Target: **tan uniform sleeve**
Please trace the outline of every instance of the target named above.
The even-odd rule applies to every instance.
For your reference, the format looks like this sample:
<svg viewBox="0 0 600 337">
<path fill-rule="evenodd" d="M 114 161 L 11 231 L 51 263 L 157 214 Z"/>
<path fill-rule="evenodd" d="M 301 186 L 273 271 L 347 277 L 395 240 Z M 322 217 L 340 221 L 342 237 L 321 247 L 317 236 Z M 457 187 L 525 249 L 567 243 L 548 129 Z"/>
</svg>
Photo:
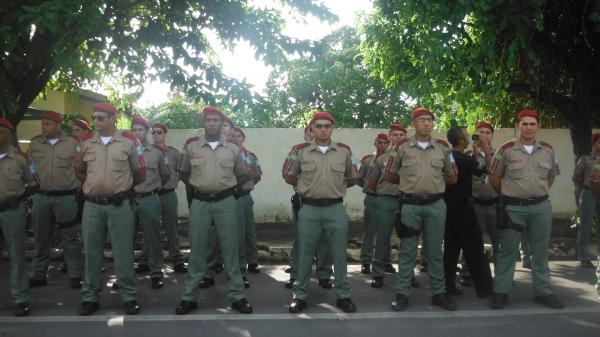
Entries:
<svg viewBox="0 0 600 337">
<path fill-rule="evenodd" d="M 363 158 L 360 162 L 360 164 L 358 174 L 358 178 L 362 180 L 368 179 L 367 174 L 369 167 L 368 159 L 367 161 L 366 158 Z M 371 158 L 370 156 L 369 159 Z"/>
<path fill-rule="evenodd" d="M 348 153 L 346 157 L 345 170 L 345 176 L 348 181 L 351 181 L 357 179 L 358 175 L 358 169 L 356 165 L 356 161 L 352 154 L 351 150 L 348 150 Z"/>
<path fill-rule="evenodd" d="M 130 166 L 134 172 L 141 169 L 145 169 L 146 166 L 143 155 L 143 148 L 140 142 L 136 139 L 137 140 L 133 141 L 132 145 L 129 150 L 129 160 Z"/>
<path fill-rule="evenodd" d="M 22 160 L 18 160 L 21 166 L 24 173 L 23 179 L 26 184 L 30 187 L 37 186 L 39 183 L 39 178 L 37 174 L 37 168 L 31 159 L 24 153 L 22 153 Z"/>
<path fill-rule="evenodd" d="M 389 172 L 394 174 L 398 174 L 398 172 L 400 169 L 402 162 L 402 158 L 400 154 L 400 145 L 395 145 L 390 154 L 390 157 L 386 165 L 385 172 Z"/>
<path fill-rule="evenodd" d="M 552 167 L 550 171 L 549 172 L 548 176 L 553 177 L 560 175 L 560 169 L 558 159 L 555 152 L 552 150 L 551 156 L 552 160 Z"/>
<path fill-rule="evenodd" d="M 300 174 L 300 162 L 298 157 L 299 153 L 298 149 L 294 146 L 287 155 L 282 168 L 282 175 L 285 180 L 288 177 L 298 177 Z"/>
<path fill-rule="evenodd" d="M 235 157 L 234 170 L 235 175 L 238 182 L 245 181 L 246 181 L 249 174 L 248 168 L 242 156 L 243 156 L 242 151 L 240 150 Z"/>
<path fill-rule="evenodd" d="M 191 172 L 191 164 L 190 155 L 188 149 L 188 144 L 186 144 L 183 149 L 179 158 L 179 160 L 176 168 L 178 172 L 182 173 L 186 173 L 186 174 Z"/>
<path fill-rule="evenodd" d="M 458 172 L 456 162 L 452 153 L 450 149 L 446 149 L 445 152 L 445 156 L 444 163 L 443 172 L 445 176 L 452 176 L 457 174 Z"/>
<path fill-rule="evenodd" d="M 251 156 L 253 160 L 252 171 L 253 169 L 253 176 L 262 176 L 263 173 L 258 159 L 256 155 L 255 154 L 251 154 Z"/>
<path fill-rule="evenodd" d="M 168 181 L 168 180 L 170 176 L 170 168 L 171 164 L 165 151 L 160 151 L 160 156 L 158 165 L 159 173 L 160 177 L 161 175 L 161 181 Z"/>
<path fill-rule="evenodd" d="M 506 149 L 502 149 L 498 150 L 494 157 L 492 161 L 491 167 L 489 171 L 491 176 L 492 175 L 502 177 L 504 173 L 505 168 L 506 156 Z"/>
</svg>

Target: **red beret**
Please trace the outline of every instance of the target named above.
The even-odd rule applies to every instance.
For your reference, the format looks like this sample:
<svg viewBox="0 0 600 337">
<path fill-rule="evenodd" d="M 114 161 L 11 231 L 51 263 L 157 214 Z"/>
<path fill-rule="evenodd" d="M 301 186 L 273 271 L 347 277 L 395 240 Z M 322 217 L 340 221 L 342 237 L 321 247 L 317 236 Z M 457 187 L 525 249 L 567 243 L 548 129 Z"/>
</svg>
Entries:
<svg viewBox="0 0 600 337">
<path fill-rule="evenodd" d="M 310 124 L 312 124 L 317 120 L 328 120 L 332 122 L 333 124 L 335 121 L 335 119 L 330 113 L 326 112 L 316 112 L 313 116 L 311 120 Z"/>
<path fill-rule="evenodd" d="M 378 135 L 377 133 L 376 140 L 382 140 L 389 141 L 388 135 L 384 133 L 379 133 Z"/>
<path fill-rule="evenodd" d="M 245 134 L 241 128 L 237 127 L 233 127 L 233 130 L 241 133 L 244 138 L 246 137 Z"/>
<path fill-rule="evenodd" d="M 153 128 L 158 128 L 162 129 L 166 134 L 168 131 L 167 127 L 162 123 L 158 122 L 156 122 L 152 124 L 152 128 L 155 129 Z"/>
<path fill-rule="evenodd" d="M 93 112 L 104 112 L 110 114 L 116 114 L 117 112 L 117 110 L 112 104 L 108 103 L 94 103 L 92 106 Z"/>
<path fill-rule="evenodd" d="M 84 120 L 80 119 L 78 119 L 74 121 L 74 125 L 78 126 L 83 129 L 90 130 L 91 130 L 91 128 L 88 123 Z"/>
<path fill-rule="evenodd" d="M 225 123 L 229 124 L 231 127 L 235 127 L 235 124 L 230 117 L 226 116 L 224 116 L 224 121 L 223 119 L 224 123 Z"/>
<path fill-rule="evenodd" d="M 489 123 L 485 121 L 481 121 L 476 124 L 476 129 L 483 128 L 487 128 L 491 130 L 493 134 L 494 130 L 494 127 Z"/>
<path fill-rule="evenodd" d="M 225 117 L 224 113 L 219 109 L 215 107 L 209 106 L 205 106 L 202 111 L 204 115 L 218 115 L 222 118 L 224 119 Z"/>
<path fill-rule="evenodd" d="M 536 119 L 536 121 L 539 120 L 538 113 L 537 115 L 536 111 L 528 109 L 523 109 L 525 110 L 520 111 L 518 115 L 518 121 L 525 117 L 532 117 Z"/>
<path fill-rule="evenodd" d="M 390 131 L 395 130 L 402 131 L 406 133 L 407 132 L 405 127 L 403 125 L 399 124 L 391 124 L 390 123 L 389 128 Z"/>
<path fill-rule="evenodd" d="M 412 118 L 413 120 L 419 117 L 420 116 L 428 115 L 435 119 L 435 117 L 433 113 L 427 109 L 422 107 L 420 108 L 418 108 L 412 111 Z"/>
<path fill-rule="evenodd" d="M 10 121 L 6 119 L 0 119 L 0 126 L 3 127 L 4 127 L 12 131 L 14 128 Z"/>
<path fill-rule="evenodd" d="M 42 119 L 45 119 L 53 121 L 57 123 L 62 123 L 63 119 L 63 117 L 59 113 L 52 111 L 43 111 L 42 114 Z"/>
<path fill-rule="evenodd" d="M 600 140 L 600 132 L 596 132 L 598 133 L 593 133 L 592 138 L 592 143 L 593 145 L 596 141 Z"/>
<path fill-rule="evenodd" d="M 144 127 L 148 129 L 150 128 L 150 124 L 149 124 L 148 120 L 141 116 L 137 116 L 133 118 L 132 121 L 131 125 L 139 125 Z"/>
</svg>

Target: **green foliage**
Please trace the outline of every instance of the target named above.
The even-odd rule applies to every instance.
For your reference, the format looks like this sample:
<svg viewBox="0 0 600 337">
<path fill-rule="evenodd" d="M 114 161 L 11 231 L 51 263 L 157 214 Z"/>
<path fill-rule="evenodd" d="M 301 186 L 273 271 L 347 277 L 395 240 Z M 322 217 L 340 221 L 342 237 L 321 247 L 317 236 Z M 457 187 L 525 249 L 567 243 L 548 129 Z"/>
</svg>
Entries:
<svg viewBox="0 0 600 337">
<path fill-rule="evenodd" d="M 370 75 L 370 71 L 365 66 L 359 49 L 360 39 L 353 28 L 345 27 L 321 39 L 316 47 L 317 51 L 314 55 L 287 62 L 287 64 L 272 72 L 267 85 L 267 96 L 271 107 L 266 107 L 267 113 L 270 117 L 267 126 L 306 126 L 314 111 L 321 110 L 331 112 L 336 118 L 337 126 L 358 128 L 373 127 L 386 127 L 389 123 L 394 121 L 406 124 L 409 119 L 409 111 L 401 91 L 397 89 L 387 89 L 381 79 Z"/>
<path fill-rule="evenodd" d="M 67 134 L 71 134 L 74 123 L 74 121 L 78 119 L 82 119 L 85 120 L 84 116 L 80 114 L 70 114 L 66 115 L 63 115 L 63 121 L 61 127 L 63 132 Z"/>
<path fill-rule="evenodd" d="M 283 24 L 280 11 L 256 6 L 245 0 L 157 0 L 153 1 L 123 0 L 36 0 L 27 2 L 3 1 L 0 5 L 0 74 L 0 110 L 14 123 L 18 123 L 29 105 L 48 83 L 54 89 L 67 90 L 88 85 L 98 85 L 110 80 L 138 93 L 146 79 L 159 79 L 180 90 L 193 99 L 213 104 L 230 104 L 235 111 L 254 105 L 256 98 L 245 83 L 225 76 L 215 62 L 207 34 L 216 36 L 219 42 L 230 48 L 239 39 L 247 40 L 256 50 L 256 57 L 270 64 L 277 63 L 291 54 L 311 52 L 313 46 L 310 41 L 300 41 L 281 34 Z M 273 4 L 303 15 L 310 14 L 325 20 L 335 20 L 334 16 L 320 4 L 310 0 L 279 0 Z"/>
</svg>

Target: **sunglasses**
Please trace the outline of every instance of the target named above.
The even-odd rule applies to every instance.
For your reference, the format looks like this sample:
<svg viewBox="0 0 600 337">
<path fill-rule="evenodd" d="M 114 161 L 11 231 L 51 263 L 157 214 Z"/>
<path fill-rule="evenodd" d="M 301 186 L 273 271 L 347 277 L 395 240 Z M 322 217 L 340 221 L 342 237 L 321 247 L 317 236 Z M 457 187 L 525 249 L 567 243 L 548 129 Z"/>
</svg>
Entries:
<svg viewBox="0 0 600 337">
<path fill-rule="evenodd" d="M 107 119 L 107 117 L 106 116 L 98 115 L 92 115 L 92 119 L 95 121 L 99 121 L 101 122 Z"/>
<path fill-rule="evenodd" d="M 313 128 L 320 129 L 329 129 L 333 127 L 333 124 L 315 124 L 314 123 Z"/>
<path fill-rule="evenodd" d="M 160 135 L 164 133 L 164 131 L 162 130 L 152 130 L 151 133 L 153 135 L 157 134 Z"/>
<path fill-rule="evenodd" d="M 389 144 L 389 141 L 376 141 L 377 144 Z"/>
</svg>

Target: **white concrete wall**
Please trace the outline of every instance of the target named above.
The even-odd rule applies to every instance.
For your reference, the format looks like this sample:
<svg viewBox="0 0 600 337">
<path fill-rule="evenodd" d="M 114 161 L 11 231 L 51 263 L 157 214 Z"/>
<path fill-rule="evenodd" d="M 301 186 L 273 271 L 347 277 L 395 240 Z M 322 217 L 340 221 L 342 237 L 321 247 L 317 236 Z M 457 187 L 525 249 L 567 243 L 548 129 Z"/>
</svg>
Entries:
<svg viewBox="0 0 600 337">
<path fill-rule="evenodd" d="M 288 221 L 291 215 L 290 198 L 292 194 L 292 188 L 284 182 L 281 176 L 281 168 L 286 155 L 293 145 L 302 142 L 303 129 L 276 129 L 258 128 L 256 129 L 245 129 L 246 137 L 245 146 L 258 155 L 264 173 L 262 181 L 257 185 L 253 195 L 255 202 L 255 212 L 256 222 Z M 546 141 L 553 146 L 559 158 L 561 173 L 551 190 L 550 196 L 552 201 L 555 216 L 562 217 L 570 216 L 575 208 L 571 178 L 574 167 L 574 156 L 568 129 L 548 129 L 539 131 L 538 139 Z M 376 134 L 388 130 L 364 129 L 336 129 L 333 135 L 334 140 L 348 144 L 357 159 L 374 151 L 373 142 Z M 349 215 L 353 220 L 362 217 L 363 207 L 363 194 L 358 186 L 349 189 L 344 201 Z M 169 130 L 167 143 L 181 150 L 185 140 L 202 132 L 195 130 Z M 514 129 L 501 129 L 496 131 L 493 146 L 497 149 L 502 143 L 516 136 Z M 179 198 L 179 215 L 186 218 L 188 214 L 183 184 L 180 185 L 177 191 Z M 445 131 L 437 136 L 445 138 Z"/>
</svg>

